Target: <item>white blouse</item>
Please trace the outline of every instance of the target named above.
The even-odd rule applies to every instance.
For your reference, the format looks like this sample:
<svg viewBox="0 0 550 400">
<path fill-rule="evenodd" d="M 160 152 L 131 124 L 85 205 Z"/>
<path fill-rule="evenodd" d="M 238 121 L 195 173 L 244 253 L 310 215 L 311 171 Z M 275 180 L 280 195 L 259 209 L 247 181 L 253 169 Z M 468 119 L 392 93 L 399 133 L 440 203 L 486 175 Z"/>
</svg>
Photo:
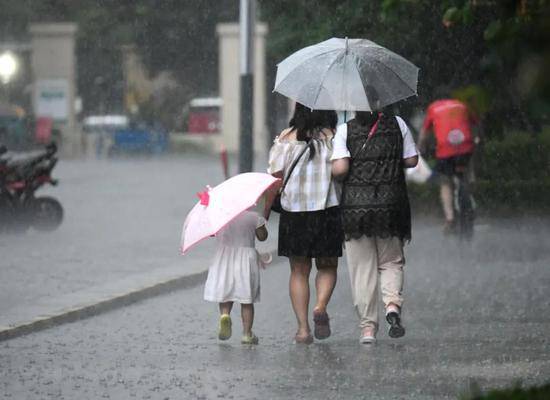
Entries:
<svg viewBox="0 0 550 400">
<path fill-rule="evenodd" d="M 316 211 L 339 205 L 340 185 L 332 178 L 331 169 L 331 160 L 333 145 L 333 137 L 318 139 L 311 139 L 315 150 L 315 157 L 309 161 L 310 150 L 306 150 L 296 165 L 289 178 L 281 197 L 281 205 L 284 210 L 293 212 L 304 211 Z M 277 172 L 283 172 L 283 180 L 287 175 L 293 162 L 307 145 L 305 141 L 289 140 L 280 140 L 277 136 L 270 151 L 268 173 L 273 174 Z"/>
<path fill-rule="evenodd" d="M 337 129 L 334 141 L 334 150 L 331 159 L 334 160 L 351 157 L 349 150 L 347 148 L 347 124 L 343 123 L 337 127 Z M 403 159 L 409 158 L 418 155 L 415 143 L 409 128 L 405 122 L 401 117 L 397 116 L 396 117 L 403 139 Z"/>
</svg>

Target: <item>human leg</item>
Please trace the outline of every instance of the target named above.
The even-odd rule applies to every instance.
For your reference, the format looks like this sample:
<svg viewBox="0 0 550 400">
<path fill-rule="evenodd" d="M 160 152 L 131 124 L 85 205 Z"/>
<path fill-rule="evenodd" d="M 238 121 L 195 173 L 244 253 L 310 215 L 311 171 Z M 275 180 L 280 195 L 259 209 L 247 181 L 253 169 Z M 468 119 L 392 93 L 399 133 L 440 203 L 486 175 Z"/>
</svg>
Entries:
<svg viewBox="0 0 550 400">
<path fill-rule="evenodd" d="M 254 304 L 241 304 L 241 312 L 243 327 L 243 335 L 241 341 L 242 344 L 258 344 L 259 341 L 257 336 L 252 332 L 252 328 L 254 317 Z"/>
<path fill-rule="evenodd" d="M 451 225 L 454 221 L 453 193 L 453 186 L 451 178 L 447 176 L 442 175 L 440 179 L 440 198 L 446 222 L 446 224 Z"/>
<path fill-rule="evenodd" d="M 309 342 L 310 334 L 310 329 L 308 321 L 308 309 L 310 296 L 309 285 L 309 277 L 311 269 L 311 259 L 306 257 L 290 257 L 290 263 L 291 271 L 289 283 L 289 292 L 293 309 L 295 313 L 298 325 L 298 330 L 296 336 L 297 341 L 303 339 Z"/>
<path fill-rule="evenodd" d="M 395 338 L 405 335 L 405 330 L 402 326 L 400 312 L 403 302 L 403 297 L 402 293 L 404 276 L 403 269 L 405 262 L 403 250 L 403 244 L 401 239 L 394 237 L 385 239 L 377 238 L 378 258 L 378 268 L 380 276 L 380 284 L 382 295 L 382 299 L 386 308 L 386 320 L 390 325 L 389 336 Z"/>
<path fill-rule="evenodd" d="M 382 294 L 382 299 L 386 307 L 391 304 L 401 307 L 403 302 L 403 298 L 402 294 L 404 277 L 403 270 L 405 263 L 402 240 L 396 237 L 389 238 L 376 238 L 378 254 L 378 269 L 380 276 L 380 286 Z"/>
<path fill-rule="evenodd" d="M 316 304 L 314 310 L 325 311 L 334 290 L 337 280 L 337 272 L 338 258 L 316 258 L 315 262 L 318 270 L 317 272 L 315 281 L 317 298 Z"/>
<path fill-rule="evenodd" d="M 355 308 L 360 320 L 359 326 L 362 329 L 370 327 L 375 335 L 378 324 L 378 287 L 377 252 L 375 239 L 364 236 L 358 239 L 352 239 L 345 242 L 347 261 L 350 277 L 352 296 Z"/>
<path fill-rule="evenodd" d="M 451 158 L 438 159 L 435 169 L 438 173 L 439 177 L 440 193 L 440 200 L 445 219 L 444 233 L 446 234 L 451 233 L 454 227 L 454 211 L 453 198 L 454 186 L 452 180 L 455 168 L 455 157 L 449 157 Z"/>
<path fill-rule="evenodd" d="M 224 303 L 219 303 L 219 305 L 220 315 L 227 314 L 229 315 L 231 312 L 233 306 L 233 302 L 222 302 Z"/>
<path fill-rule="evenodd" d="M 313 311 L 314 331 L 314 336 L 318 339 L 323 339 L 328 338 L 331 334 L 329 318 L 326 309 L 331 297 L 337 281 L 337 268 L 338 258 L 317 258 L 316 261 L 317 271 L 315 283 L 316 287 L 317 300 L 316 305 Z"/>
<path fill-rule="evenodd" d="M 241 304 L 241 315 L 243 327 L 243 335 L 250 335 L 252 332 L 252 328 L 254 317 L 254 305 L 252 304 Z"/>
</svg>

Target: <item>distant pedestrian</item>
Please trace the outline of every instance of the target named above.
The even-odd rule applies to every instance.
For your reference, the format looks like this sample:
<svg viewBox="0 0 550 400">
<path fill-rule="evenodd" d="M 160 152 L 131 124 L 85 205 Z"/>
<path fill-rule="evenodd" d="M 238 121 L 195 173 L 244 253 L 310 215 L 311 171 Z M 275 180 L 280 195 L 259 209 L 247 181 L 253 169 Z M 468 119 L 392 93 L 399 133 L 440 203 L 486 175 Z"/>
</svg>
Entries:
<svg viewBox="0 0 550 400">
<path fill-rule="evenodd" d="M 254 316 L 254 303 L 260 301 L 260 271 L 261 261 L 255 247 L 255 238 L 261 241 L 267 240 L 268 233 L 265 226 L 266 220 L 257 213 L 252 211 L 246 211 L 217 233 L 218 247 L 214 260 L 210 266 L 204 292 L 205 300 L 219 303 L 220 317 L 219 321 L 218 336 L 220 340 L 228 340 L 232 334 L 232 324 L 230 315 L 234 302 L 240 303 L 243 331 L 241 343 L 246 344 L 258 344 L 258 338 L 252 331 Z"/>
<path fill-rule="evenodd" d="M 288 127 L 275 140 L 270 152 L 268 172 L 278 177 L 287 179 L 287 183 L 281 195 L 281 205 L 283 209 L 280 216 L 278 243 L 278 254 L 289 258 L 291 271 L 290 276 L 289 289 L 292 306 L 297 318 L 298 328 L 295 338 L 296 343 L 309 344 L 313 342 L 308 317 L 310 295 L 309 278 L 314 258 L 317 269 L 315 282 L 317 298 L 313 312 L 314 334 L 317 339 L 326 339 L 331 333 L 327 307 L 336 284 L 338 259 L 342 254 L 342 244 L 343 238 L 340 215 L 338 185 L 331 175 L 331 165 L 332 145 L 338 117 L 334 111 L 313 111 L 298 103 Z"/>
<path fill-rule="evenodd" d="M 452 179 L 457 170 L 469 172 L 471 158 L 475 148 L 475 140 L 472 130 L 472 126 L 477 123 L 477 119 L 463 102 L 453 98 L 445 98 L 433 101 L 428 108 L 419 139 L 419 149 L 424 153 L 429 132 L 433 131 L 436 142 L 436 149 L 435 154 L 437 161 L 435 169 L 439 176 L 441 203 L 445 217 L 444 233 L 448 234 L 454 231 L 456 223 L 454 214 L 453 197 L 454 187 Z M 464 184 L 468 184 L 468 179 L 464 179 Z"/>
<path fill-rule="evenodd" d="M 353 301 L 360 320 L 360 343 L 374 343 L 378 329 L 378 292 L 380 288 L 386 311 L 386 319 L 390 325 L 389 335 L 394 338 L 405 335 L 405 330 L 401 324 L 402 295 L 404 258 L 403 243 L 411 238 L 411 220 L 409 203 L 404 173 L 404 168 L 416 166 L 418 158 L 412 135 L 404 121 L 388 110 L 381 112 L 357 112 L 355 119 L 340 125 L 337 130 L 332 158 L 334 176 L 344 177 L 341 204 L 347 262 L 349 270 Z"/>
</svg>

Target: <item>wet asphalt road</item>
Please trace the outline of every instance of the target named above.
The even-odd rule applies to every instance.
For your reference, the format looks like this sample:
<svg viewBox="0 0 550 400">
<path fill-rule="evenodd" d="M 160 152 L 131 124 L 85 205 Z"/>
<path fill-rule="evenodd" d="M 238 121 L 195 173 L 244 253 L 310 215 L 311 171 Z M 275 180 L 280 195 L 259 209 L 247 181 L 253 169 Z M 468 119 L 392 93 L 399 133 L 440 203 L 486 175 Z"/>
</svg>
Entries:
<svg viewBox="0 0 550 400">
<path fill-rule="evenodd" d="M 65 295 L 119 281 L 157 269 L 185 267 L 189 259 L 182 261 L 178 251 L 182 224 L 186 214 L 196 202 L 196 193 L 207 184 L 214 185 L 223 180 L 222 171 L 218 160 L 214 156 L 186 155 L 159 158 L 123 158 L 111 160 L 61 160 L 52 175 L 60 181 L 59 186 L 41 188 L 37 195 L 55 196 L 62 203 L 65 211 L 64 221 L 58 230 L 46 233 L 31 230 L 24 235 L 0 235 L 0 326 L 19 321 L 18 311 L 32 309 L 38 304 L 44 304 Z M 207 244 L 193 253 L 192 262 L 206 263 L 214 246 Z"/>
<path fill-rule="evenodd" d="M 202 287 L 178 291 L 95 317 L 0 343 L 0 399 L 280 399 L 293 398 L 316 399 L 455 399 L 474 383 L 483 389 L 506 386 L 520 382 L 527 386 L 550 381 L 550 266 L 550 248 L 547 240 L 548 220 L 517 219 L 497 223 L 492 221 L 477 225 L 477 240 L 469 247 L 459 247 L 455 242 L 441 239 L 437 228 L 416 219 L 413 243 L 407 247 L 405 323 L 408 335 L 398 340 L 388 338 L 384 328 L 376 346 L 366 347 L 358 343 L 357 321 L 352 308 L 346 266 L 342 262 L 339 282 L 329 310 L 333 328 L 333 337 L 309 346 L 292 345 L 295 323 L 287 293 L 288 266 L 285 259 L 278 259 L 262 274 L 262 301 L 257 307 L 255 331 L 260 338 L 259 347 L 240 346 L 239 309 L 234 310 L 234 337 L 222 344 L 216 340 L 217 307 L 202 300 Z"/>
</svg>

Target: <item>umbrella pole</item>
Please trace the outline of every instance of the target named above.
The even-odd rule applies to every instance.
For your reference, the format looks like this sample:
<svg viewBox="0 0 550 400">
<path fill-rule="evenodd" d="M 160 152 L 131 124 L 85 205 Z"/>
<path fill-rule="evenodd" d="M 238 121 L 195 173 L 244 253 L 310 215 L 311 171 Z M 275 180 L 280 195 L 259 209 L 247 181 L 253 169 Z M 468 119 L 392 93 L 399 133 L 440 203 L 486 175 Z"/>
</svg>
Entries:
<svg viewBox="0 0 550 400">
<path fill-rule="evenodd" d="M 228 158 L 227 149 L 222 145 L 220 149 L 220 158 L 222 166 L 223 173 L 226 180 L 229 178 L 229 173 Z"/>
<path fill-rule="evenodd" d="M 240 65 L 241 69 L 240 74 L 240 120 L 241 127 L 239 149 L 239 173 L 252 171 L 253 167 L 254 146 L 253 139 L 253 95 L 254 87 L 253 83 L 254 65 L 253 48 L 254 50 L 254 38 L 256 22 L 255 18 L 256 8 L 256 0 L 240 0 L 240 46 L 241 56 Z"/>
</svg>

